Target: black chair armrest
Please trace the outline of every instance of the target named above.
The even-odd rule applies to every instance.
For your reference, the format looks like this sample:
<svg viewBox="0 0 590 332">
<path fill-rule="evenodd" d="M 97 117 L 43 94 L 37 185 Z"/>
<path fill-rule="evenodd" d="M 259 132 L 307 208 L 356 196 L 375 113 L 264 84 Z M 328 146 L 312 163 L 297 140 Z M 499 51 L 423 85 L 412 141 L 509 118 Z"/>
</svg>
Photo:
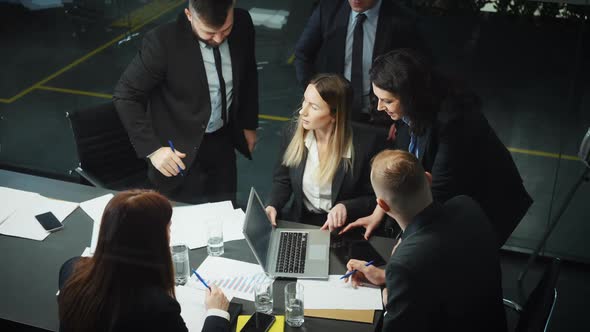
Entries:
<svg viewBox="0 0 590 332">
<path fill-rule="evenodd" d="M 82 169 L 81 167 L 76 167 L 75 172 L 79 174 L 81 176 L 92 185 L 96 187 L 102 188 L 106 188 L 105 184 L 96 177 Z"/>
<path fill-rule="evenodd" d="M 521 305 L 513 301 L 507 299 L 503 299 L 503 302 L 504 306 L 509 308 L 519 313 L 522 312 L 523 309 Z"/>
</svg>

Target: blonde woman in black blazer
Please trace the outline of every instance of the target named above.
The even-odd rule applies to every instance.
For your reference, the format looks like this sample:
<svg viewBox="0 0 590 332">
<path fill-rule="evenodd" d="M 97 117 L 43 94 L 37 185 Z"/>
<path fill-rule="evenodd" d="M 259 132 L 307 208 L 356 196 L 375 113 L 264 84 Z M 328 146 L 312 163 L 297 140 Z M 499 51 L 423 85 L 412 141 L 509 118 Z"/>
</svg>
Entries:
<svg viewBox="0 0 590 332">
<path fill-rule="evenodd" d="M 379 151 L 376 135 L 370 127 L 352 126 L 349 121 L 350 110 L 352 102 L 352 92 L 349 82 L 338 74 L 320 74 L 312 79 L 306 89 L 301 108 L 293 124 L 289 125 L 283 133 L 283 141 L 274 174 L 272 189 L 266 210 L 271 222 L 276 226 L 276 218 L 281 217 L 300 222 L 318 225 L 325 229 L 334 230 L 372 210 L 375 198 L 369 180 L 371 158 Z M 291 208 L 287 210 L 286 217 L 280 214 L 292 196 L 293 200 Z"/>
</svg>

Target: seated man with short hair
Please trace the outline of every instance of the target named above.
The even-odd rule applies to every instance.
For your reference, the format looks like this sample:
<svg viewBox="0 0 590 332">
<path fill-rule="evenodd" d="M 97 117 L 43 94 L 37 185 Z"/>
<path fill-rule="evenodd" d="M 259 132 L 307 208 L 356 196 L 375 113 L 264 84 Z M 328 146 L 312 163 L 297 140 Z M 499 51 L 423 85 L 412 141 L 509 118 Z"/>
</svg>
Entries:
<svg viewBox="0 0 590 332">
<path fill-rule="evenodd" d="M 386 311 L 383 320 L 383 331 L 483 331 L 498 332 L 507 330 L 502 300 L 501 274 L 497 247 L 494 232 L 485 214 L 474 200 L 466 196 L 458 196 L 449 200 L 443 205 L 434 202 L 430 188 L 431 176 L 423 168 L 414 155 L 402 150 L 386 150 L 377 155 L 372 162 L 371 180 L 379 206 L 397 221 L 403 232 L 393 251 L 385 271 L 372 266 L 365 267 L 365 262 L 352 260 L 347 264 L 348 270 L 358 269 L 351 279 L 354 287 L 365 281 L 378 285 L 386 285 L 383 296 Z"/>
</svg>

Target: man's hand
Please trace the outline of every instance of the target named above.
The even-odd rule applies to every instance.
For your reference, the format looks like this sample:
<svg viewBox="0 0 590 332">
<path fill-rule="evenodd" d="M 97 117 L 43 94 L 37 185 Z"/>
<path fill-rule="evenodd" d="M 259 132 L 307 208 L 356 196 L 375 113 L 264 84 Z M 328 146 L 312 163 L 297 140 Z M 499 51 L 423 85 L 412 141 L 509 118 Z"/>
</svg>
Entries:
<svg viewBox="0 0 590 332">
<path fill-rule="evenodd" d="M 369 282 L 374 285 L 381 286 L 385 284 L 385 271 L 374 266 L 364 266 L 368 262 L 352 259 L 347 263 L 348 272 L 352 271 L 356 269 L 357 271 L 350 277 L 346 280 L 346 283 L 350 279 L 354 288 L 358 287 L 360 285 L 364 282 Z"/>
<path fill-rule="evenodd" d="M 346 223 L 347 217 L 347 211 L 345 205 L 339 203 L 334 206 L 330 211 L 327 216 L 327 220 L 321 228 L 321 230 L 329 229 L 330 232 L 341 227 Z"/>
<path fill-rule="evenodd" d="M 270 220 L 271 224 L 275 227 L 277 226 L 276 222 L 276 218 L 277 212 L 274 206 L 267 206 L 265 209 L 267 215 Z"/>
<path fill-rule="evenodd" d="M 244 133 L 244 134 L 250 153 L 252 153 L 255 147 L 256 143 L 256 139 L 257 135 L 256 130 L 243 129 Z"/>
<path fill-rule="evenodd" d="M 179 167 L 183 170 L 186 168 L 184 164 L 181 159 L 186 157 L 186 154 L 182 153 L 177 150 L 173 152 L 171 148 L 167 147 L 161 147 L 149 156 L 149 158 L 153 166 L 166 177 L 170 177 L 178 175 L 179 171 Z"/>
<path fill-rule="evenodd" d="M 339 234 L 340 235 L 352 229 L 360 227 L 365 227 L 365 232 L 364 236 L 367 241 L 372 234 L 374 230 L 378 227 L 385 214 L 385 212 L 377 205 L 373 213 L 366 217 L 360 218 L 353 222 L 347 225 Z"/>
<path fill-rule="evenodd" d="M 211 289 L 206 291 L 205 305 L 207 309 L 218 309 L 222 310 L 227 311 L 229 307 L 229 302 L 227 298 L 224 294 L 222 290 L 216 286 L 212 284 Z"/>
</svg>

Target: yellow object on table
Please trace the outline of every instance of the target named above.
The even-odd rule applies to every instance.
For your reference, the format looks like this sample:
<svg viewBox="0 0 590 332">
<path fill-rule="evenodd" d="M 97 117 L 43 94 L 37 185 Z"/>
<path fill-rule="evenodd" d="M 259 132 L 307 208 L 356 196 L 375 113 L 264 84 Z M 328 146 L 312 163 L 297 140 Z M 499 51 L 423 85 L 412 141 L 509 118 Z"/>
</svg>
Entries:
<svg viewBox="0 0 590 332">
<path fill-rule="evenodd" d="M 283 332 L 284 330 L 285 320 L 285 316 L 283 315 L 276 315 L 275 317 L 276 319 L 274 323 L 271 327 L 269 331 L 270 332 Z M 251 316 L 252 315 L 239 315 L 238 317 L 236 329 L 237 332 L 240 332 L 244 326 Z"/>
</svg>

